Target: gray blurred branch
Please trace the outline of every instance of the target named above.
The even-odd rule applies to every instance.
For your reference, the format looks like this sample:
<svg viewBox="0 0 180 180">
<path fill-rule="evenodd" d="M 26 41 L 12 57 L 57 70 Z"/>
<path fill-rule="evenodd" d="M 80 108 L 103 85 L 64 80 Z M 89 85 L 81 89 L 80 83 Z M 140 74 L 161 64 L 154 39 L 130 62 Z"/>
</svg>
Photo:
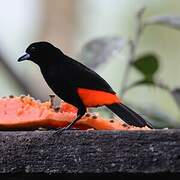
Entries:
<svg viewBox="0 0 180 180">
<path fill-rule="evenodd" d="M 135 31 L 134 38 L 129 40 L 129 56 L 127 60 L 127 63 L 123 77 L 123 78 L 121 86 L 121 96 L 122 98 L 125 93 L 126 89 L 126 87 L 127 83 L 130 69 L 131 63 L 135 60 L 137 47 L 139 43 L 140 37 L 144 29 L 144 22 L 143 24 L 142 19 L 145 9 L 145 7 L 143 7 L 137 12 L 136 17 L 136 26 Z"/>
</svg>

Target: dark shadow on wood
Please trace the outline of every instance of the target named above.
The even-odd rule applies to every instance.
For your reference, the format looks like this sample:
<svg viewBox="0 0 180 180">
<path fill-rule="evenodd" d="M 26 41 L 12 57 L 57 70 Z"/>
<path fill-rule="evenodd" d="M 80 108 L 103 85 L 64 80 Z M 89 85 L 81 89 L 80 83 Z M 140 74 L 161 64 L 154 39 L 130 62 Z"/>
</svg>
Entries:
<svg viewBox="0 0 180 180">
<path fill-rule="evenodd" d="M 115 179 L 121 180 L 125 180 L 134 179 L 143 180 L 146 178 L 160 179 L 173 180 L 179 180 L 180 176 L 180 173 L 164 173 L 146 174 L 141 173 L 129 174 L 125 173 L 125 174 L 114 173 L 104 174 L 100 173 L 96 174 L 89 173 L 81 174 L 55 174 L 51 175 L 42 173 L 27 174 L 21 173 L 16 173 L 14 174 L 6 174 L 0 175 L 0 179 L 1 178 L 4 180 L 32 180 L 32 178 L 39 179 L 45 179 L 45 178 L 49 180 L 60 180 L 58 179 L 65 180 L 91 180 L 95 178 L 103 178 L 101 179 L 108 178 L 113 178 L 113 180 L 117 180 Z"/>
</svg>

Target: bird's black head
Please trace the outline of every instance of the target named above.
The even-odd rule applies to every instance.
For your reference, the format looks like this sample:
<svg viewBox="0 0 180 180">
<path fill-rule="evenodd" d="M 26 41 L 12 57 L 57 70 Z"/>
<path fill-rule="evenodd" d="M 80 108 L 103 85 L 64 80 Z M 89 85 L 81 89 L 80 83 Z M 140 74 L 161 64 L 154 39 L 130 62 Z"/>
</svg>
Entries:
<svg viewBox="0 0 180 180">
<path fill-rule="evenodd" d="M 18 59 L 18 62 L 26 60 L 30 60 L 35 63 L 39 65 L 47 64 L 52 62 L 53 57 L 56 56 L 57 53 L 63 53 L 60 50 L 48 42 L 35 42 L 28 46 L 28 47 L 25 52 L 26 52 L 25 54 Z"/>
</svg>

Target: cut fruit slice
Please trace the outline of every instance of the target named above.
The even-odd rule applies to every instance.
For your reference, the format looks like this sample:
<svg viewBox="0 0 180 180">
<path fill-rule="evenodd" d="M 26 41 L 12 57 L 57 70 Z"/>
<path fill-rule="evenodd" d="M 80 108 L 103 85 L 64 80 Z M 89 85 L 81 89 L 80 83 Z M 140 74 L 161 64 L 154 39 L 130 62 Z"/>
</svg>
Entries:
<svg viewBox="0 0 180 180">
<path fill-rule="evenodd" d="M 0 130 L 8 130 L 21 129 L 19 130 L 28 129 L 36 129 L 40 127 L 53 128 L 65 127 L 67 125 L 76 117 L 77 109 L 73 106 L 64 102 L 60 103 L 60 108 L 52 108 L 50 100 L 46 102 L 42 102 L 35 100 L 29 96 L 22 96 L 18 97 L 10 96 L 12 97 L 0 98 Z M 80 119 L 73 127 L 84 130 L 90 129 L 101 130 L 139 130 L 143 129 L 148 130 L 148 127 L 140 128 L 127 125 L 123 123 L 118 119 L 111 119 L 109 120 L 93 114 L 88 113 Z"/>
</svg>

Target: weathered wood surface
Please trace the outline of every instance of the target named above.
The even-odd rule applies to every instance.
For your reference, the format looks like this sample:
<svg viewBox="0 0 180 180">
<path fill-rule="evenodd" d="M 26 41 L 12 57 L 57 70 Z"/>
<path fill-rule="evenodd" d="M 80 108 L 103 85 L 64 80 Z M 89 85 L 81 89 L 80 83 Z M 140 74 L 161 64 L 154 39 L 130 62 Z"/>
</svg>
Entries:
<svg viewBox="0 0 180 180">
<path fill-rule="evenodd" d="M 15 131 L 10 132 L 2 131 L 0 133 L 0 173 L 23 173 L 27 174 L 34 173 L 46 173 L 50 174 L 67 173 L 123 173 L 121 174 L 132 173 L 176 173 L 180 173 L 180 130 L 163 130 L 141 131 L 80 131 L 70 130 L 45 141 L 44 141 L 47 137 L 51 136 L 54 131 L 25 131 L 27 132 Z"/>
</svg>

